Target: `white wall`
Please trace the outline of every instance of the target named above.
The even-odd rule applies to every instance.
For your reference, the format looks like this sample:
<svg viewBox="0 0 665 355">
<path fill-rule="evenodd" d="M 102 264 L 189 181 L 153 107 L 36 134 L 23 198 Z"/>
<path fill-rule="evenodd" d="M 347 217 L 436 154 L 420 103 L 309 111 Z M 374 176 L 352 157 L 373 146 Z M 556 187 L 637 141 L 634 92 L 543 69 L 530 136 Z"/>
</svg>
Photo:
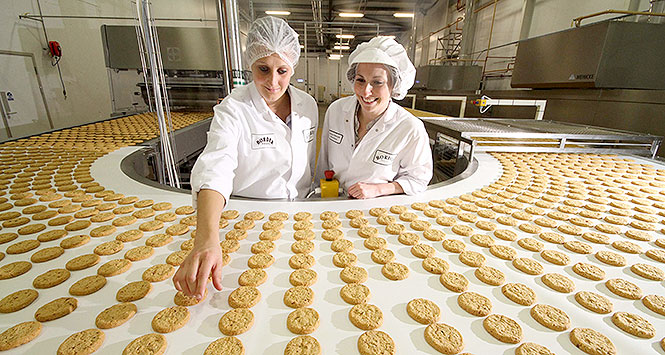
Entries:
<svg viewBox="0 0 665 355">
<path fill-rule="evenodd" d="M 110 92 L 108 79 L 104 61 L 100 30 L 101 24 L 134 24 L 129 20 L 52 19 L 46 19 L 45 23 L 49 39 L 58 41 L 62 45 L 63 55 L 60 65 L 68 99 L 64 99 L 57 68 L 50 65 L 50 58 L 42 48 L 46 46 L 40 22 L 17 18 L 19 14 L 27 13 L 38 14 L 36 0 L 5 0 L 0 15 L 0 49 L 34 53 L 55 128 L 60 128 L 95 121 L 109 117 L 111 111 Z M 91 1 L 77 0 L 41 0 L 43 15 L 106 16 L 119 16 L 126 17 L 135 15 L 135 9 L 130 1 L 106 0 Z M 215 0 L 180 1 L 160 0 L 152 0 L 152 7 L 154 17 L 185 18 L 201 18 L 216 19 L 215 9 Z M 159 21 L 158 26 L 215 26 L 215 22 L 171 22 Z M 0 55 L 0 70 L 8 65 L 5 57 Z"/>
<path fill-rule="evenodd" d="M 630 0 L 535 0 L 533 15 L 527 38 L 543 35 L 571 28 L 571 23 L 574 18 L 610 9 L 625 10 L 629 8 Z M 427 40 L 429 33 L 434 29 L 440 28 L 455 20 L 457 12 L 454 4 L 446 10 L 449 1 L 443 1 L 423 15 L 417 11 L 417 24 L 421 24 L 417 32 L 417 38 L 420 42 L 417 47 L 417 65 L 424 65 L 428 59 L 434 58 L 434 51 L 436 35 Z M 527 0 L 500 0 L 497 4 L 490 46 L 494 47 L 509 43 L 520 39 L 523 15 L 523 7 Z M 481 60 L 476 64 L 483 65 L 488 44 L 494 6 L 492 5 L 478 12 L 477 16 L 473 48 L 473 58 Z M 486 82 L 485 88 L 499 90 L 510 89 L 510 77 L 501 79 L 491 79 Z M 502 58 L 489 58 L 486 70 L 497 70 L 506 68 L 509 60 Z M 515 56 L 517 45 L 511 45 L 506 47 L 490 51 L 490 56 Z M 639 11 L 646 11 L 649 6 L 649 0 L 639 0 Z M 587 20 L 583 23 L 595 22 L 605 19 L 616 16 L 602 16 Z M 493 1 L 489 0 L 479 0 L 476 8 Z M 428 49 L 426 42 L 430 44 Z"/>
</svg>

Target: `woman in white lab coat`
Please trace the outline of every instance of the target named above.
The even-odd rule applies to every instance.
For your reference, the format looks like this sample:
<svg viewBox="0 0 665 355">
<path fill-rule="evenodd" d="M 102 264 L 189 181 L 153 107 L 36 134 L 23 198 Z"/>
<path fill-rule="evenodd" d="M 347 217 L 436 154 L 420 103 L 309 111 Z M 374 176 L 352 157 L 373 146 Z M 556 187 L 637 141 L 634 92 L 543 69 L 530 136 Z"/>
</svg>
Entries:
<svg viewBox="0 0 665 355">
<path fill-rule="evenodd" d="M 349 196 L 356 198 L 370 198 L 385 195 L 404 193 L 411 195 L 424 191 L 432 176 L 432 156 L 427 133 L 422 122 L 399 105 L 393 102 L 391 98 L 402 99 L 414 82 L 415 70 L 403 47 L 390 37 L 379 36 L 359 45 L 349 57 L 349 67 L 347 78 L 353 87 L 355 95 L 337 100 L 328 108 L 323 126 L 317 171 L 317 178 L 322 177 L 325 170 L 334 170 L 336 177 Z"/>
<path fill-rule="evenodd" d="M 222 254 L 219 245 L 218 225 L 221 213 L 231 195 L 258 198 L 279 198 L 292 199 L 306 196 L 309 191 L 314 173 L 316 146 L 315 141 L 318 118 L 318 108 L 312 96 L 288 84 L 301 53 L 297 34 L 284 20 L 268 16 L 255 21 L 248 32 L 245 59 L 251 66 L 254 81 L 243 87 L 237 88 L 219 104 L 214 107 L 214 115 L 207 139 L 207 145 L 196 161 L 191 173 L 191 181 L 194 203 L 197 208 L 197 234 L 194 247 L 173 277 L 174 286 L 186 295 L 202 297 L 209 275 L 216 289 L 221 289 Z"/>
</svg>

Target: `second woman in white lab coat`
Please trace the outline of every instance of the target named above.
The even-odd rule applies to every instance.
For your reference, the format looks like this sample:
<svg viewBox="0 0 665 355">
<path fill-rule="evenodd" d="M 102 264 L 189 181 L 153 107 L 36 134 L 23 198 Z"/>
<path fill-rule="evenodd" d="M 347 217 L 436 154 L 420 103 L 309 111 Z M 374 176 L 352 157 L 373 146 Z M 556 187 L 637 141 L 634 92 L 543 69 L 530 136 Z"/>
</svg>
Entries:
<svg viewBox="0 0 665 355">
<path fill-rule="evenodd" d="M 221 213 L 231 194 L 245 197 L 294 199 L 308 195 L 313 176 L 316 150 L 315 138 L 318 120 L 318 107 L 311 96 L 289 85 L 290 79 L 301 52 L 297 34 L 284 20 L 268 16 L 256 20 L 248 31 L 245 59 L 251 66 L 254 81 L 246 86 L 237 88 L 219 104 L 214 107 L 214 115 L 208 134 L 207 145 L 196 161 L 191 173 L 192 192 L 197 210 L 197 234 L 193 248 L 174 276 L 173 281 L 176 288 L 188 296 L 202 297 L 207 284 L 208 276 L 212 276 L 213 285 L 219 290 L 221 286 L 222 255 L 219 244 L 219 222 Z"/>
<path fill-rule="evenodd" d="M 334 170 L 335 176 L 349 196 L 356 198 L 370 198 L 385 195 L 404 193 L 411 195 L 424 191 L 432 176 L 432 156 L 427 133 L 422 122 L 399 105 L 393 102 L 391 98 L 402 99 L 414 82 L 415 70 L 403 47 L 390 37 L 379 36 L 359 45 L 349 57 L 349 69 L 346 75 L 356 95 L 337 100 L 328 108 L 323 126 L 317 171 L 317 178 L 322 177 L 325 170 Z"/>
</svg>

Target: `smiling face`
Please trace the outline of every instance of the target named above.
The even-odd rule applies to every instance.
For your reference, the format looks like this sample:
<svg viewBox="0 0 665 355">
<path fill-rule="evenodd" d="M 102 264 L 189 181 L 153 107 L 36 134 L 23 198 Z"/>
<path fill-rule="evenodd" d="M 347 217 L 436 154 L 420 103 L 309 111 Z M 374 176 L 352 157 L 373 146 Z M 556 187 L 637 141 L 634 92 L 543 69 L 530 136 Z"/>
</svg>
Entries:
<svg viewBox="0 0 665 355">
<path fill-rule="evenodd" d="M 293 72 L 290 66 L 274 52 L 272 55 L 258 59 L 252 64 L 251 68 L 254 81 L 257 89 L 268 105 L 276 103 L 284 94 L 288 88 L 290 79 Z"/>
<path fill-rule="evenodd" d="M 385 111 L 391 99 L 391 94 L 388 71 L 383 64 L 371 63 L 361 63 L 357 65 L 356 74 L 354 80 L 354 92 L 362 110 L 364 115 L 371 117 L 376 117 Z"/>
</svg>

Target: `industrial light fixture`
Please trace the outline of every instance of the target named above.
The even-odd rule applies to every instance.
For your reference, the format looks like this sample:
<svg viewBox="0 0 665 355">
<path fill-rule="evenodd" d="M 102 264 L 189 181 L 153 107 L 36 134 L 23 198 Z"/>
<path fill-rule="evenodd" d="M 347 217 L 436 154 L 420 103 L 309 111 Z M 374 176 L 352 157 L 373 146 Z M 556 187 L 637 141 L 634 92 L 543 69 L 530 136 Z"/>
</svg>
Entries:
<svg viewBox="0 0 665 355">
<path fill-rule="evenodd" d="M 355 36 L 351 34 L 338 34 L 337 33 L 336 38 L 345 39 L 353 39 Z"/>
<path fill-rule="evenodd" d="M 397 37 L 394 35 L 384 35 L 382 36 L 387 37 L 391 39 L 395 39 Z"/>
<path fill-rule="evenodd" d="M 337 54 L 330 54 L 328 58 L 328 59 L 333 60 L 340 60 L 342 56 L 343 55 Z"/>
<path fill-rule="evenodd" d="M 341 17 L 357 18 L 361 18 L 365 16 L 364 15 L 363 13 L 347 12 L 340 12 L 339 15 Z"/>
<path fill-rule="evenodd" d="M 414 13 L 394 13 L 393 16 L 399 18 L 412 18 L 414 17 Z"/>
<path fill-rule="evenodd" d="M 301 44 L 300 43 L 300 48 L 303 49 L 304 49 L 305 46 Z"/>
<path fill-rule="evenodd" d="M 350 48 L 350 46 L 346 45 L 336 45 L 332 48 L 335 50 L 349 50 Z"/>
<path fill-rule="evenodd" d="M 283 11 L 269 10 L 264 12 L 268 15 L 285 16 L 287 16 L 291 14 L 291 12 L 289 11 Z"/>
</svg>

